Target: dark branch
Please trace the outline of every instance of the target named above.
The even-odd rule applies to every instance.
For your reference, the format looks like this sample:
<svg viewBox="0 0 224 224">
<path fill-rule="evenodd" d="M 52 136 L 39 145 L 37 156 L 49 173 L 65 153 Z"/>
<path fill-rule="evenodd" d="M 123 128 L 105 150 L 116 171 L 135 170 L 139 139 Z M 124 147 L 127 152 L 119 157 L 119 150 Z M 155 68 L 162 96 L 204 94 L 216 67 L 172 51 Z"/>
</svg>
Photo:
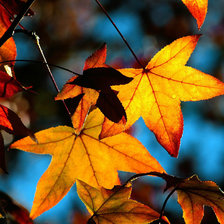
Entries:
<svg viewBox="0 0 224 224">
<path fill-rule="evenodd" d="M 1 38 L 0 41 L 0 47 L 11 37 L 12 37 L 13 34 L 15 29 L 22 19 L 23 17 L 27 12 L 35 0 L 28 0 L 24 5 L 24 6 L 20 12 L 14 20 L 11 25 L 4 34 Z"/>
<path fill-rule="evenodd" d="M 126 45 L 129 49 L 132 54 L 139 65 L 144 69 L 145 69 L 145 68 L 138 58 L 129 44 L 114 22 L 106 10 L 103 6 L 99 1 L 100 0 L 95 0 L 96 2 L 99 6 L 110 21 L 114 27 L 117 31 L 120 36 Z"/>
</svg>

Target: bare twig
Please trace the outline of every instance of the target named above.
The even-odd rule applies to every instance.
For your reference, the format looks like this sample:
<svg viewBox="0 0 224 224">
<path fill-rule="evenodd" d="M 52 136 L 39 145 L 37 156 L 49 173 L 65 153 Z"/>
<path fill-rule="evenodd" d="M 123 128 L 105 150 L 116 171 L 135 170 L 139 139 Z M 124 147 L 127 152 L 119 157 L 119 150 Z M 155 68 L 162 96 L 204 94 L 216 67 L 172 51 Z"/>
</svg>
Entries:
<svg viewBox="0 0 224 224">
<path fill-rule="evenodd" d="M 100 0 L 95 0 L 96 2 L 99 6 L 110 21 L 114 27 L 117 31 L 118 33 L 121 37 L 124 42 L 129 49 L 132 54 L 139 65 L 144 69 L 145 69 L 145 68 L 138 58 L 129 44 L 114 22 L 106 10 L 103 6 L 99 1 Z"/>
<path fill-rule="evenodd" d="M 57 92 L 59 93 L 60 91 L 54 78 L 50 68 L 48 64 L 45 56 L 42 49 L 40 44 L 40 40 L 39 36 L 35 33 L 33 33 L 34 37 L 35 37 L 36 43 L 40 52 L 41 55 L 44 61 L 44 65 L 45 64 L 48 71 L 50 77 Z M 63 103 L 69 115 L 69 117 L 71 117 L 71 113 L 68 108 L 64 100 L 62 100 Z"/>
</svg>

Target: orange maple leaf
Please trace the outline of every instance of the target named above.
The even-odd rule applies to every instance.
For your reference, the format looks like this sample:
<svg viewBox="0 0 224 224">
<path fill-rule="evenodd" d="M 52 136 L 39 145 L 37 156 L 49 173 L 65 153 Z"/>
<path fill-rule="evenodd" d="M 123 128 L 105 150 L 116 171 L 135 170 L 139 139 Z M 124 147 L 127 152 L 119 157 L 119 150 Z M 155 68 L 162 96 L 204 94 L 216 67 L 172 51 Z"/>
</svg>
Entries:
<svg viewBox="0 0 224 224">
<path fill-rule="evenodd" d="M 103 188 L 97 189 L 83 182 L 84 181 L 77 180 L 77 192 L 79 196 L 84 203 L 86 205 L 92 216 L 87 223 L 103 224 L 107 224 L 111 223 L 118 224 L 127 224 L 125 223 L 134 224 L 145 224 L 153 222 L 155 220 L 159 219 L 160 215 L 159 213 L 155 211 L 151 208 L 136 201 L 130 199 L 131 192 L 132 188 L 128 187 L 115 186 L 114 188 L 110 190 Z M 165 217 L 162 218 L 167 221 L 165 222 L 169 223 Z"/>
<path fill-rule="evenodd" d="M 193 36 L 189 36 L 178 39 L 158 52 L 152 59 L 144 69 L 118 69 L 121 73 L 128 77 L 132 77 L 134 81 L 122 86 L 114 87 L 112 88 L 119 91 L 118 97 L 122 103 L 126 111 L 127 117 L 126 130 L 141 116 L 142 116 L 148 128 L 153 131 L 158 141 L 168 152 L 172 156 L 177 157 L 179 149 L 181 136 L 183 131 L 183 119 L 180 106 L 180 100 L 185 101 L 194 101 L 211 98 L 220 95 L 224 94 L 224 83 L 209 75 L 185 65 L 194 49 L 200 36 L 197 35 Z M 102 138 L 116 134 L 123 131 L 123 127 L 113 123 L 106 119 L 100 136 Z"/>
<path fill-rule="evenodd" d="M 194 175 L 188 178 L 180 178 L 168 175 L 169 174 L 160 174 L 158 173 L 154 176 L 158 176 L 164 179 L 167 183 L 166 190 L 171 188 L 176 189 L 178 196 L 178 202 L 181 206 L 183 210 L 183 217 L 186 224 L 200 224 L 204 215 L 204 206 L 211 206 L 214 211 L 220 224 L 224 224 L 224 193 L 217 185 L 217 184 L 211 181 L 203 181 L 199 180 L 198 176 Z"/>
<path fill-rule="evenodd" d="M 42 154 L 50 154 L 52 158 L 51 164 L 47 170 L 39 180 L 31 213 L 31 217 L 35 218 L 58 203 L 70 189 L 77 178 L 96 187 L 102 186 L 107 188 L 111 188 L 119 182 L 117 170 L 140 173 L 152 170 L 163 171 L 161 165 L 152 157 L 144 146 L 136 139 L 128 134 L 124 133 L 111 137 L 106 138 L 100 141 L 98 137 L 101 131 L 104 118 L 103 114 L 98 109 L 91 112 L 88 116 L 84 127 L 78 136 L 75 132 L 75 129 L 67 126 L 59 126 L 55 128 L 50 128 L 39 132 L 35 134 L 38 143 L 33 141 L 29 136 L 12 144 L 9 148 L 16 148 L 24 151 Z"/>
<path fill-rule="evenodd" d="M 208 1 L 209 0 L 182 0 L 182 1 L 187 7 L 193 16 L 197 21 L 198 27 L 198 29 L 200 29 L 205 19 L 207 13 Z"/>
</svg>

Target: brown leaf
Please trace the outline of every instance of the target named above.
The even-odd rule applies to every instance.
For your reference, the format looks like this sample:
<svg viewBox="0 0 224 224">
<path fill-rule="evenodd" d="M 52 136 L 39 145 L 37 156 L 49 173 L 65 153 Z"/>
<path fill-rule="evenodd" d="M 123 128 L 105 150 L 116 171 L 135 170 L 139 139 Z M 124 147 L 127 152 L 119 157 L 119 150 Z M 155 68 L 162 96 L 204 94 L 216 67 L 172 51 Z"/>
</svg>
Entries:
<svg viewBox="0 0 224 224">
<path fill-rule="evenodd" d="M 214 211 L 217 217 L 218 221 L 222 224 L 224 224 L 224 192 L 219 188 L 217 184 L 211 181 L 200 181 L 196 174 L 188 178 L 179 178 L 171 176 L 164 173 L 162 174 L 158 174 L 155 176 L 159 176 L 164 179 L 167 183 L 166 189 L 175 188 L 178 194 L 178 202 L 181 206 L 183 210 L 183 217 L 186 223 L 187 224 L 200 224 L 202 219 L 204 215 L 204 206 L 211 206 Z"/>
<path fill-rule="evenodd" d="M 118 224 L 146 224 L 158 219 L 160 216 L 160 214 L 151 208 L 136 201 L 130 199 L 131 192 L 132 188 L 128 187 L 115 186 L 112 190 L 110 190 L 103 188 L 97 189 L 83 182 L 84 181 L 77 180 L 77 191 L 79 196 L 88 208 L 92 215 L 87 224 L 94 224 L 92 223 L 101 224 L 111 224 L 109 223 Z M 165 217 L 163 218 L 167 221 Z"/>
</svg>

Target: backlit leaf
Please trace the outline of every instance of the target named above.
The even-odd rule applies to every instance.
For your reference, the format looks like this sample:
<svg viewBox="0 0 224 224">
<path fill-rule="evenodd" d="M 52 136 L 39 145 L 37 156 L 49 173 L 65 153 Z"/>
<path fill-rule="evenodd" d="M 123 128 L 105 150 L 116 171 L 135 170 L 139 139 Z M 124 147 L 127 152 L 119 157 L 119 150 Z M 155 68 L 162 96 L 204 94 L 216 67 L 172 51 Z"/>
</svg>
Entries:
<svg viewBox="0 0 224 224">
<path fill-rule="evenodd" d="M 107 47 L 105 43 L 103 46 L 94 52 L 91 56 L 86 59 L 85 64 L 83 70 L 86 70 L 91 68 L 104 67 L 110 67 L 104 63 L 106 62 Z"/>
<path fill-rule="evenodd" d="M 76 78 L 77 80 L 77 76 L 74 76 L 64 85 L 62 91 L 56 96 L 55 100 L 64 100 L 72 98 L 74 98 L 78 99 L 79 98 L 77 97 L 82 95 L 82 98 L 77 106 L 77 108 L 74 108 L 75 111 L 71 117 L 73 125 L 76 134 L 79 134 L 83 127 L 84 122 L 89 111 L 92 105 L 95 105 L 99 96 L 99 92 L 93 89 L 81 87 L 82 86 L 75 86 L 68 83 L 73 83 Z M 84 69 L 82 70 L 86 70 L 91 68 L 104 67 L 109 67 L 105 64 L 106 58 L 106 44 L 103 45 L 103 46 L 94 52 L 91 56 L 87 58 L 85 62 Z"/>
<path fill-rule="evenodd" d="M 61 92 L 57 95 L 56 100 L 63 100 L 76 97 L 82 94 L 83 96 L 75 112 L 72 117 L 73 126 L 77 130 L 77 134 L 79 133 L 82 127 L 86 117 L 92 105 L 96 105 L 104 114 L 107 117 L 112 121 L 118 123 L 119 121 L 126 122 L 126 114 L 124 109 L 122 105 L 117 97 L 117 94 L 112 91 L 110 86 L 115 85 L 120 85 L 128 83 L 132 80 L 132 78 L 123 76 L 121 73 L 105 64 L 106 56 L 106 45 L 98 50 L 86 60 L 84 68 L 83 75 L 76 77 L 71 78 L 64 86 Z"/>
<path fill-rule="evenodd" d="M 23 89 L 20 84 L 16 81 L 16 79 L 8 75 L 7 73 L 0 71 L 0 97 L 4 97 L 6 98 L 11 97 L 17 93 L 18 92 L 22 91 Z"/>
<path fill-rule="evenodd" d="M 13 134 L 23 136 L 30 135 L 31 133 L 24 125 L 16 113 L 13 112 L 13 111 L 2 105 L 0 105 L 0 130 L 3 130 L 11 134 Z"/>
<path fill-rule="evenodd" d="M 109 223 L 118 224 L 145 224 L 150 223 L 155 220 L 159 219 L 160 214 L 149 207 L 138 202 L 130 199 L 131 192 L 132 188 L 130 187 L 125 187 L 117 186 L 110 190 L 103 188 L 97 189 L 83 182 L 84 181 L 77 180 L 77 191 L 79 196 L 88 208 L 91 213 L 92 217 L 89 219 L 88 223 L 104 224 L 111 224 Z M 168 219 L 164 218 L 166 221 Z"/>
<path fill-rule="evenodd" d="M 12 144 L 10 148 L 16 148 L 24 151 L 42 154 L 49 154 L 53 157 L 51 163 L 47 170 L 39 180 L 31 213 L 31 217 L 35 218 L 58 203 L 69 190 L 77 178 L 95 187 L 102 187 L 111 188 L 119 182 L 117 170 L 139 173 L 154 170 L 160 172 L 164 170 L 160 165 L 149 153 L 139 141 L 133 137 L 125 133 L 120 134 L 112 137 L 106 138 L 100 141 L 98 137 L 101 131 L 104 118 L 103 114 L 98 110 L 93 110 L 88 116 L 83 129 L 77 136 L 74 128 L 63 126 L 59 126 L 55 128 L 50 128 L 36 133 L 37 142 L 34 142 L 29 136 Z"/>
<path fill-rule="evenodd" d="M 198 27 L 200 29 L 203 23 L 207 13 L 208 1 L 209 0 L 182 0 L 182 1 L 187 7 L 193 16 L 197 21 Z"/>
<path fill-rule="evenodd" d="M 34 139 L 32 134 L 30 130 L 24 126 L 24 125 L 16 113 L 13 112 L 13 111 L 2 105 L 0 105 L 0 130 L 3 130 L 11 134 L 22 136 L 30 135 L 33 139 Z M 4 143 L 3 138 L 1 132 L 0 134 L 0 157 L 1 155 L 0 162 L 0 168 L 4 171 L 6 172 L 5 155 L 4 150 Z"/>
<path fill-rule="evenodd" d="M 125 85 L 113 87 L 115 90 L 119 91 L 118 96 L 126 111 L 127 117 L 126 130 L 141 116 L 142 116 L 148 128 L 153 131 L 158 141 L 168 152 L 172 156 L 177 157 L 179 149 L 181 136 L 183 131 L 183 118 L 180 106 L 180 101 L 194 101 L 211 98 L 220 95 L 224 94 L 224 85 L 222 82 L 211 76 L 195 69 L 185 65 L 194 49 L 200 36 L 197 35 L 193 36 L 189 36 L 178 39 L 157 53 L 144 69 L 120 69 L 119 71 L 126 76 L 133 78 L 133 81 Z M 99 137 L 103 138 L 123 131 L 123 127 L 113 123 L 106 119 L 103 125 L 103 129 Z"/>
<path fill-rule="evenodd" d="M 214 211 L 220 224 L 224 224 L 224 193 L 217 185 L 217 184 L 211 181 L 202 181 L 197 178 L 196 174 L 189 178 L 179 178 L 175 177 L 165 174 L 157 175 L 161 177 L 167 182 L 167 189 L 172 188 L 176 188 L 178 195 L 178 202 L 181 206 L 183 210 L 183 217 L 186 224 L 200 224 L 204 215 L 204 206 L 210 206 Z"/>
</svg>

